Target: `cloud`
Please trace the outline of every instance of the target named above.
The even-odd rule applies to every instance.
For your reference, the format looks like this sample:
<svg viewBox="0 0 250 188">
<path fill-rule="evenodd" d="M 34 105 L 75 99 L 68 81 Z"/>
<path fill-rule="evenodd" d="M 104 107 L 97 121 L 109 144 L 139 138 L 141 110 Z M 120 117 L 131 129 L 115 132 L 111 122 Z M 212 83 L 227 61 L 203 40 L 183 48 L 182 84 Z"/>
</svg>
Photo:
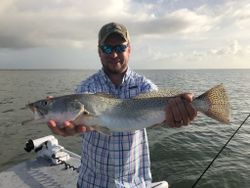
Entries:
<svg viewBox="0 0 250 188">
<path fill-rule="evenodd" d="M 250 55 L 250 46 L 248 45 L 242 45 L 236 40 L 235 40 L 228 43 L 227 44 L 227 45 L 215 48 L 201 50 L 189 49 L 186 51 L 184 51 L 166 52 L 166 50 L 159 48 L 151 47 L 147 47 L 147 56 L 146 60 L 153 62 L 165 62 L 186 61 L 204 61 L 208 58 L 210 59 L 217 58 L 221 58 L 225 57 L 230 58 L 238 58 L 249 57 Z"/>
<path fill-rule="evenodd" d="M 124 23 L 128 27 L 131 34 L 133 51 L 134 57 L 136 61 L 144 62 L 144 60 L 157 62 L 172 61 L 170 62 L 201 61 L 212 58 L 235 57 L 248 57 L 250 49 L 249 44 L 250 40 L 249 36 L 250 22 L 250 4 L 249 0 L 234 1 L 235 0 L 204 0 L 200 1 L 184 0 L 173 1 L 153 0 L 107 0 L 103 1 L 95 0 L 1 0 L 0 13 L 0 52 L 9 49 L 8 57 L 0 53 L 2 59 L 7 58 L 8 62 L 20 60 L 19 56 L 30 56 L 35 51 L 36 54 L 43 53 L 45 57 L 53 48 L 55 55 L 60 56 L 61 52 L 67 53 L 68 61 L 76 60 L 76 50 L 78 57 L 78 62 L 82 62 L 81 52 L 85 53 L 84 56 L 84 61 L 89 62 L 98 61 L 98 59 L 92 56 L 96 55 L 97 39 L 97 35 L 99 30 L 102 25 L 108 22 L 113 21 Z M 56 59 L 48 56 L 47 60 L 56 61 Z M 16 58 L 12 58 L 11 51 Z M 32 58 L 28 60 L 32 62 Z M 17 51 L 21 53 L 14 53 Z M 61 60 L 59 56 L 57 59 Z"/>
<path fill-rule="evenodd" d="M 202 10 L 203 12 L 207 12 L 207 15 L 210 14 L 210 16 L 216 17 L 217 21 L 217 23 L 213 29 L 212 35 L 213 33 L 214 37 L 216 34 L 221 40 L 228 38 L 235 39 L 233 38 L 239 39 L 243 39 L 249 38 L 247 33 L 249 33 L 250 25 L 250 2 L 247 0 L 243 0 L 241 1 L 226 1 L 224 5 L 219 7 L 217 7 L 213 10 L 211 10 L 211 7 L 205 7 L 205 11 L 203 8 Z"/>
<path fill-rule="evenodd" d="M 204 15 L 199 15 L 194 12 L 190 11 L 186 9 L 182 9 L 171 13 L 159 18 L 159 17 L 150 16 L 146 19 L 141 21 L 131 22 L 128 24 L 132 29 L 133 34 L 138 35 L 160 36 L 163 34 L 167 35 L 170 34 L 182 34 L 206 32 L 212 27 L 214 23 L 213 20 L 208 17 Z"/>
<path fill-rule="evenodd" d="M 249 46 L 244 46 L 240 45 L 238 41 L 236 40 L 233 41 L 227 46 L 215 49 L 212 49 L 208 52 L 211 54 L 213 54 L 219 56 L 226 56 L 230 55 L 235 56 L 239 56 L 250 55 Z"/>
<path fill-rule="evenodd" d="M 133 1 L 125 0 L 118 1 L 114 0 L 101 1 L 95 0 L 90 1 L 70 0 L 41 0 L 2 0 L 0 11 L 0 48 L 12 48 L 16 49 L 49 46 L 55 47 L 62 46 L 82 47 L 92 43 L 96 43 L 96 38 L 98 30 L 102 24 L 111 20 L 124 22 L 130 29 L 132 34 L 136 36 L 158 36 L 172 34 L 182 34 L 208 31 L 214 24 L 213 19 L 207 16 L 185 9 L 180 9 L 161 16 L 157 16 L 152 13 L 154 7 L 151 3 L 145 4 L 136 12 Z"/>
<path fill-rule="evenodd" d="M 232 18 L 234 18 L 237 26 L 241 29 L 250 29 L 250 1 L 248 4 L 244 4 L 244 6 L 240 6 L 242 7 L 240 9 L 236 9 L 232 14 Z"/>
<path fill-rule="evenodd" d="M 58 0 L 57 1 L 45 0 L 41 1 L 37 0 L 13 0 L 8 2 L 4 0 L 0 10 L 0 48 L 28 48 L 46 46 L 58 47 L 59 46 L 80 46 L 91 41 L 96 40 L 98 29 L 104 22 L 103 15 L 107 19 L 120 11 L 123 7 L 123 1 L 107 0 L 109 1 L 80 1 L 66 0 L 62 1 Z M 116 8 L 112 11 L 110 7 Z"/>
</svg>

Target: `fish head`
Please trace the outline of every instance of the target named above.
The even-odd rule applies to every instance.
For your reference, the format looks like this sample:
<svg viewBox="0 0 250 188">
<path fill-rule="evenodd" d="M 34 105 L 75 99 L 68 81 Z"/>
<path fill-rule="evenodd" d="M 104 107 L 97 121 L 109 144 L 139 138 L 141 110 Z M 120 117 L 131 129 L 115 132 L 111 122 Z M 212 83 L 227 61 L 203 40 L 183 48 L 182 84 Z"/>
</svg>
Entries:
<svg viewBox="0 0 250 188">
<path fill-rule="evenodd" d="M 33 113 L 35 117 L 35 119 L 42 119 L 51 111 L 54 101 L 51 97 L 50 99 L 45 99 L 41 100 L 31 103 L 30 103 L 26 105 Z"/>
<path fill-rule="evenodd" d="M 58 97 L 40 100 L 36 101 L 37 102 L 30 103 L 27 105 L 29 109 L 33 112 L 34 116 L 34 120 L 39 120 L 43 119 L 47 120 L 51 119 L 55 120 L 59 122 L 63 122 L 67 120 L 71 120 L 74 119 L 79 112 L 84 111 L 84 105 L 72 96 L 64 96 L 62 97 Z"/>
</svg>

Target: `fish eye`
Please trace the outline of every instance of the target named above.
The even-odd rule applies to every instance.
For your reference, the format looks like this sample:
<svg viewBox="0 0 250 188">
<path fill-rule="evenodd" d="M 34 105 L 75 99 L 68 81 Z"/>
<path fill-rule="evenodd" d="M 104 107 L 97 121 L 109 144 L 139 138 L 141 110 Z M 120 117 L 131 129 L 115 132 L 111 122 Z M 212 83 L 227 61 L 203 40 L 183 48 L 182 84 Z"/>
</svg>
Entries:
<svg viewBox="0 0 250 188">
<path fill-rule="evenodd" d="M 43 101 L 41 101 L 41 105 L 46 106 L 50 103 L 49 102 L 45 100 Z"/>
</svg>

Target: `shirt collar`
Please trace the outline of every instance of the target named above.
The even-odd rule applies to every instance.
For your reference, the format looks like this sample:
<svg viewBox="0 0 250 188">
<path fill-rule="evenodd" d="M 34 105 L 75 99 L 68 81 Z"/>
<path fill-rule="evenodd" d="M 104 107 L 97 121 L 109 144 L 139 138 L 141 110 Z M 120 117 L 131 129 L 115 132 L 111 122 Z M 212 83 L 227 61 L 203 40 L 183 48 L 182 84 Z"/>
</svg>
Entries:
<svg viewBox="0 0 250 188">
<path fill-rule="evenodd" d="M 123 78 L 121 86 L 125 83 L 130 79 L 130 76 L 132 72 L 129 67 L 128 68 Z M 105 80 L 106 81 L 110 83 L 110 84 L 114 84 L 112 82 L 106 74 L 102 68 L 100 71 L 100 73 Z"/>
</svg>

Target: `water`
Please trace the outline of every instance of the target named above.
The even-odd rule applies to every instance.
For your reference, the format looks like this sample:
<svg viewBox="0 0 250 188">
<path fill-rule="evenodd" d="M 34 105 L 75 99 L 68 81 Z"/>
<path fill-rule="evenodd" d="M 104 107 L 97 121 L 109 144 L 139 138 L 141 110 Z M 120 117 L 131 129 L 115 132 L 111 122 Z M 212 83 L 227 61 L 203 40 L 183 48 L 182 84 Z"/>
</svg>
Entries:
<svg viewBox="0 0 250 188">
<path fill-rule="evenodd" d="M 172 87 L 180 89 L 184 91 L 191 91 L 197 95 L 218 84 L 223 83 L 229 94 L 232 107 L 232 120 L 230 125 L 224 125 L 199 114 L 196 120 L 189 127 L 174 129 L 167 129 L 161 128 L 152 130 L 148 130 L 151 155 L 153 177 L 154 181 L 167 180 L 170 184 L 172 188 L 186 188 L 191 186 L 241 123 L 250 112 L 250 101 L 249 97 L 250 89 L 250 70 L 162 70 L 158 71 L 139 71 L 160 86 L 165 87 Z M 44 71 L 0 71 L 0 150 L 0 171 L 27 159 L 34 157 L 34 153 L 26 153 L 23 149 L 25 142 L 29 139 L 33 139 L 52 134 L 46 125 L 29 125 L 23 126 L 19 123 L 31 115 L 29 111 L 23 108 L 28 101 L 33 101 L 49 95 L 57 96 L 72 93 L 76 85 L 95 71 Z M 250 181 L 249 177 L 250 171 L 250 127 L 250 120 L 248 120 L 236 135 L 198 184 L 197 187 L 208 188 L 216 187 L 217 188 L 246 188 L 250 186 Z M 80 135 L 77 136 L 64 138 L 56 135 L 59 140 L 66 148 L 80 154 Z"/>
</svg>

